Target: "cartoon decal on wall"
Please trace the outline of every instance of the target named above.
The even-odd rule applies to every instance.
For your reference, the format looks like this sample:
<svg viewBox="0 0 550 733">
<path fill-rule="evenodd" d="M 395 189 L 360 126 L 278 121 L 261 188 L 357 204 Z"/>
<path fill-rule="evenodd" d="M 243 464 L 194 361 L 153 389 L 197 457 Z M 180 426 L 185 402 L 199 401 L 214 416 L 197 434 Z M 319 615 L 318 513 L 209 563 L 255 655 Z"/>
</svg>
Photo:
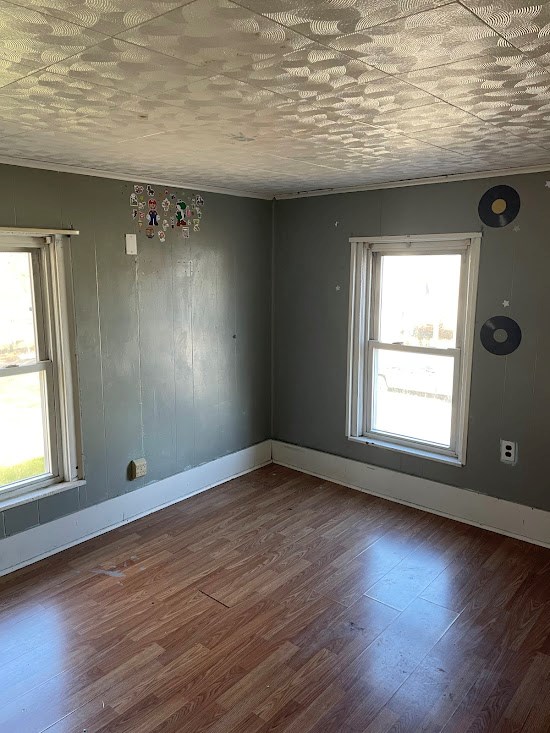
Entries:
<svg viewBox="0 0 550 733">
<path fill-rule="evenodd" d="M 488 319 L 483 325 L 480 332 L 480 337 L 482 344 L 487 351 L 493 354 L 501 356 L 510 354 L 518 348 L 521 342 L 522 337 L 522 333 L 520 328 L 516 321 L 506 316 L 499 315 Z"/>
<path fill-rule="evenodd" d="M 486 191 L 479 202 L 478 211 L 481 220 L 488 226 L 495 228 L 507 226 L 517 217 L 520 209 L 520 197 L 516 190 L 509 186 L 505 185 L 497 185 Z"/>
<path fill-rule="evenodd" d="M 178 200 L 176 203 L 176 220 L 177 226 L 185 226 L 187 222 L 185 221 L 186 205 L 185 201 Z"/>
<path fill-rule="evenodd" d="M 162 200 L 155 199 L 155 188 L 149 184 L 133 184 L 133 193 L 130 193 L 131 218 L 137 221 L 140 230 L 146 222 L 146 226 L 142 230 L 148 238 L 153 239 L 156 231 L 161 242 L 166 241 L 167 233 L 172 229 L 176 229 L 182 232 L 183 238 L 190 238 L 191 232 L 200 232 L 200 227 L 204 214 L 203 207 L 205 202 L 201 193 L 190 194 L 165 188 L 160 190 L 159 194 L 163 194 Z"/>
</svg>

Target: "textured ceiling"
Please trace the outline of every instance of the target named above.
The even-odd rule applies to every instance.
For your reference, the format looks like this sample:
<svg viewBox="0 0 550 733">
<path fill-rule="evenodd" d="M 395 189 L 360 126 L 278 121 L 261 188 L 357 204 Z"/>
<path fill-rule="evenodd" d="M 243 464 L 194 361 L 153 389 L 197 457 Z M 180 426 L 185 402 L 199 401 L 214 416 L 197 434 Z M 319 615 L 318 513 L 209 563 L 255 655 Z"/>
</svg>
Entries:
<svg viewBox="0 0 550 733">
<path fill-rule="evenodd" d="M 265 195 L 376 184 L 406 179 L 550 164 L 550 0 L 533 5 L 509 0 L 249 0 L 0 0 L 0 157 L 98 170 L 143 179 L 180 181 Z"/>
</svg>

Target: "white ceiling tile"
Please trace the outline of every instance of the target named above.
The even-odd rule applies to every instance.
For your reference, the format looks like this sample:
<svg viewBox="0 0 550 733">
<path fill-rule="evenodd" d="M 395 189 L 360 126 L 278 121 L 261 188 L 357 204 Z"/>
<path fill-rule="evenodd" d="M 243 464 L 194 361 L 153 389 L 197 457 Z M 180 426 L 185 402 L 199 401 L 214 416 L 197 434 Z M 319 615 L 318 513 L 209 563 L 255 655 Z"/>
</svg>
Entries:
<svg viewBox="0 0 550 733">
<path fill-rule="evenodd" d="M 297 99 L 313 99 L 324 95 L 337 96 L 347 89 L 353 89 L 358 85 L 365 86 L 371 81 L 384 76 L 381 72 L 359 61 L 350 58 L 334 50 L 312 42 L 303 48 L 285 55 L 272 57 L 227 73 L 250 84 L 271 90 L 285 96 Z"/>
<path fill-rule="evenodd" d="M 339 37 L 330 43 L 333 47 L 388 73 L 394 74 L 441 65 L 453 61 L 488 53 L 502 46 L 507 47 L 507 43 L 494 31 L 475 17 L 472 13 L 457 2 L 445 6 L 413 15 L 362 31 Z"/>
<path fill-rule="evenodd" d="M 172 10 L 194 0 L 10 0 L 13 4 L 37 10 L 84 27 L 90 28 L 107 35 L 114 35 Z"/>
<path fill-rule="evenodd" d="M 404 110 L 425 105 L 433 104 L 434 100 L 433 96 L 405 81 L 385 75 L 383 77 L 367 83 L 361 83 L 343 90 L 319 95 L 318 100 L 319 106 L 325 106 L 351 116 L 358 114 L 369 114 L 390 112 L 396 110 Z"/>
<path fill-rule="evenodd" d="M 48 71 L 82 81 L 86 83 L 111 87 L 134 94 L 172 104 L 185 104 L 185 97 L 190 83 L 208 76 L 204 68 L 118 39 L 110 39 L 50 67 Z"/>
<path fill-rule="evenodd" d="M 490 57 L 482 57 L 445 65 L 436 69 L 430 69 L 409 73 L 402 78 L 419 87 L 488 122 L 494 122 L 498 119 L 512 123 L 526 124 L 529 115 L 550 103 L 550 74 L 519 51 L 516 56 L 497 59 Z"/>
<path fill-rule="evenodd" d="M 195 0 L 195 2 L 168 13 L 137 28 L 121 34 L 120 38 L 197 64 L 208 66 L 212 74 L 236 69 L 275 56 L 280 56 L 308 45 L 309 41 L 300 35 L 227 0 Z"/>
<path fill-rule="evenodd" d="M 464 4 L 470 8 L 480 19 L 508 40 L 511 44 L 525 52 L 540 64 L 550 70 L 550 0 L 539 0 L 539 2 L 522 2 L 507 0 L 500 0 L 500 2 L 489 2 L 485 0 L 464 0 Z"/>
<path fill-rule="evenodd" d="M 316 40 L 326 43 L 340 36 L 362 31 L 371 27 L 391 20 L 446 4 L 452 0 L 379 0 L 375 2 L 371 0 L 235 0 L 240 4 Z"/>
<path fill-rule="evenodd" d="M 33 9 L 14 5 L 0 0 L 0 57 L 18 63 L 23 62 L 37 69 L 59 61 L 102 41 L 106 36 L 51 16 L 37 12 Z"/>
<path fill-rule="evenodd" d="M 0 57 L 0 87 L 11 83 L 33 72 L 35 66 L 31 64 L 25 64 L 24 62 L 12 61 Z"/>
</svg>

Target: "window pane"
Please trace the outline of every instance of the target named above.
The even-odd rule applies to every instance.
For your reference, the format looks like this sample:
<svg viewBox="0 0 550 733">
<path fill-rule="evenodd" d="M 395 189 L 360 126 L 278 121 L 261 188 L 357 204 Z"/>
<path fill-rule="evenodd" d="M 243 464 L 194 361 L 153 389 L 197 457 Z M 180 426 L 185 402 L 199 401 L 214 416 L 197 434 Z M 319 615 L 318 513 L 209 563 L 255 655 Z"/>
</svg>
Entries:
<svg viewBox="0 0 550 733">
<path fill-rule="evenodd" d="M 461 264 L 461 254 L 449 255 L 385 255 L 381 257 L 381 282 L 380 335 L 378 340 L 387 343 L 402 343 L 406 345 L 423 346 L 437 348 L 454 348 L 456 344 L 456 334 Z"/>
<path fill-rule="evenodd" d="M 43 386 L 46 378 L 45 372 L 0 377 L 0 486 L 41 475 L 49 470 L 46 450 L 48 430 L 45 409 L 45 399 Z"/>
<path fill-rule="evenodd" d="M 0 368 L 16 364 L 20 365 L 36 361 L 37 357 L 32 290 L 31 255 L 27 252 L 0 252 Z"/>
<path fill-rule="evenodd" d="M 407 438 L 434 443 L 446 447 L 450 447 L 454 361 L 453 357 L 405 352 L 382 349 L 374 349 L 373 417 L 373 430 Z"/>
</svg>

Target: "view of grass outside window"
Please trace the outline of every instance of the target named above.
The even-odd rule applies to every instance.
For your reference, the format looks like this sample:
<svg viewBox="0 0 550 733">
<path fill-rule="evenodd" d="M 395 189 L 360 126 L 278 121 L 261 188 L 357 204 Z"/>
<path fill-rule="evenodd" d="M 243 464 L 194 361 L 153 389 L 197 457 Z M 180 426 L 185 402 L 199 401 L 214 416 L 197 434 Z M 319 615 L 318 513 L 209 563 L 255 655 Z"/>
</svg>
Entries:
<svg viewBox="0 0 550 733">
<path fill-rule="evenodd" d="M 25 251 L 16 252 L 0 251 L 0 487 L 19 481 L 39 476 L 48 472 L 47 441 L 47 411 L 45 395 L 46 377 L 44 372 L 26 372 L 12 369 L 35 364 L 39 359 L 36 317 L 33 290 L 32 255 Z"/>
</svg>

